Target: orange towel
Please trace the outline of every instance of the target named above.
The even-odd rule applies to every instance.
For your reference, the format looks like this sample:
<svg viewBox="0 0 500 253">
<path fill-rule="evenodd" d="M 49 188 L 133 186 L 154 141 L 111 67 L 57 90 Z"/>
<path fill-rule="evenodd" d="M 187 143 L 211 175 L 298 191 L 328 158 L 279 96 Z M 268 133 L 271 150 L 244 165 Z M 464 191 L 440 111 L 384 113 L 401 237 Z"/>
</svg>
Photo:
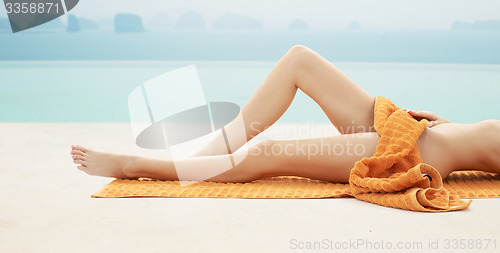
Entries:
<svg viewBox="0 0 500 253">
<path fill-rule="evenodd" d="M 428 121 L 424 119 L 419 122 L 406 112 L 392 103 L 389 99 L 382 97 L 375 97 L 374 126 L 380 136 L 376 152 L 372 157 L 363 159 L 357 162 L 351 172 L 349 182 L 352 195 L 358 199 L 385 206 L 415 211 L 438 212 L 466 209 L 470 205 L 471 199 L 467 202 L 460 200 L 456 193 L 451 194 L 444 188 L 442 179 L 438 171 L 430 165 L 423 163 L 418 151 L 417 140 L 425 129 Z M 432 178 L 432 182 L 426 177 L 421 174 L 427 174 Z"/>
<path fill-rule="evenodd" d="M 179 181 L 165 181 L 142 178 L 136 180 L 116 179 L 91 196 L 101 198 L 144 197 L 157 197 L 204 198 L 278 199 L 313 198 L 332 198 L 353 197 L 349 184 L 327 182 L 305 178 L 288 176 L 279 176 L 281 177 L 266 178 L 244 183 L 230 183 L 200 182 L 186 186 L 180 186 Z M 443 187 L 453 194 L 465 198 L 500 198 L 500 174 L 477 171 L 454 171 L 443 180 Z"/>
</svg>

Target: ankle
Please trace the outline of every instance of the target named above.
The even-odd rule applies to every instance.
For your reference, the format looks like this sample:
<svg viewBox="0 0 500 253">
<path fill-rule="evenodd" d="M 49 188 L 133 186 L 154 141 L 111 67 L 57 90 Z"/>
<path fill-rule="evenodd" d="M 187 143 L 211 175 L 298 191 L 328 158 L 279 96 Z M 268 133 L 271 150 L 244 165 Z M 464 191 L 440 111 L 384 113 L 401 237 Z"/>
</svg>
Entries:
<svg viewBox="0 0 500 253">
<path fill-rule="evenodd" d="M 137 178 L 141 177 L 141 173 L 139 163 L 140 165 L 140 158 L 135 156 L 125 156 L 124 159 L 123 170 L 123 174 L 128 178 Z"/>
</svg>

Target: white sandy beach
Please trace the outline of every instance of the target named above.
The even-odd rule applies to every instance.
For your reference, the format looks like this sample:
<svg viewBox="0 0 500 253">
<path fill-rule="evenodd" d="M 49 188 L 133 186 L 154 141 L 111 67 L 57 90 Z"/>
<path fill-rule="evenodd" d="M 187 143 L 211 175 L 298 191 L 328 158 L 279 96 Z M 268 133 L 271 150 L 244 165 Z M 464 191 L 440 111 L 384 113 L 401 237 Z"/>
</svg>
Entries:
<svg viewBox="0 0 500 253">
<path fill-rule="evenodd" d="M 0 128 L 0 188 L 0 252 L 247 252 L 272 252 L 305 251 L 296 248 L 308 245 L 298 243 L 331 240 L 334 244 L 323 244 L 315 251 L 342 251 L 335 248 L 335 242 L 343 242 L 344 251 L 371 251 L 381 246 L 414 245 L 407 252 L 429 251 L 429 242 L 438 243 L 439 251 L 460 252 L 465 250 L 446 249 L 446 240 L 461 239 L 483 239 L 481 252 L 495 252 L 492 241 L 485 250 L 486 239 L 496 240 L 496 249 L 500 248 L 500 221 L 498 214 L 500 207 L 500 199 L 475 199 L 468 210 L 444 213 L 418 213 L 383 207 L 349 198 L 342 199 L 274 200 L 220 199 L 131 198 L 125 199 L 92 199 L 90 195 L 109 183 L 113 179 L 88 176 L 75 168 L 69 156 L 70 144 L 76 143 L 93 148 L 113 152 L 149 152 L 135 148 L 129 124 L 45 123 L 1 123 Z M 419 241 L 423 249 L 416 248 Z"/>
</svg>

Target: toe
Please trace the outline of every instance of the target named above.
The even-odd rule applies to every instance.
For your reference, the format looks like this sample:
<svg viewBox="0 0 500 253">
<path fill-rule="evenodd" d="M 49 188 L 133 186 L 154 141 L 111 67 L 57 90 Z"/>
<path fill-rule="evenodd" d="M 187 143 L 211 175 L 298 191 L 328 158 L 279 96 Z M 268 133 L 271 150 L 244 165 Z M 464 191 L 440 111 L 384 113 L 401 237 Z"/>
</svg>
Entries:
<svg viewBox="0 0 500 253">
<path fill-rule="evenodd" d="M 74 155 L 72 156 L 77 155 L 83 156 L 85 157 L 86 155 L 87 154 L 79 150 L 72 150 L 71 153 L 71 155 Z"/>
<path fill-rule="evenodd" d="M 86 167 L 86 163 L 87 165 L 86 161 L 78 158 L 76 159 L 74 159 L 74 163 L 77 164 L 81 165 Z"/>
<path fill-rule="evenodd" d="M 81 171 L 85 171 L 86 168 L 83 166 L 77 166 L 77 169 Z"/>
<path fill-rule="evenodd" d="M 88 151 L 89 150 L 81 146 L 74 144 L 72 146 L 72 150 L 76 150 L 79 151 L 84 152 L 84 153 Z"/>
<path fill-rule="evenodd" d="M 84 161 L 85 159 L 86 158 L 82 155 L 72 155 L 73 160 L 78 160 L 76 159 Z"/>
</svg>

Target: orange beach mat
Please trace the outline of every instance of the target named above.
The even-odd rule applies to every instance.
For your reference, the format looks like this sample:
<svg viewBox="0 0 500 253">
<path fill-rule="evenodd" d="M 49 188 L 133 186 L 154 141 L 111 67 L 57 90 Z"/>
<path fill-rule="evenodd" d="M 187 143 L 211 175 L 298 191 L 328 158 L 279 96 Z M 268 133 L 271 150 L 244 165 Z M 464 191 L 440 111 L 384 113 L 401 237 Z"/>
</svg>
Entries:
<svg viewBox="0 0 500 253">
<path fill-rule="evenodd" d="M 297 177 L 273 177 L 245 183 L 226 183 L 200 182 L 185 186 L 180 186 L 179 181 L 162 181 L 143 178 L 136 180 L 130 180 L 116 179 L 93 195 L 94 198 L 150 197 L 208 198 L 237 198 L 260 199 L 283 199 L 326 198 L 339 198 L 352 196 L 350 189 L 349 184 L 333 183 Z M 455 171 L 443 180 L 443 187 L 451 194 L 456 194 L 461 198 L 500 198 L 500 174 L 490 173 L 478 171 Z"/>
</svg>

